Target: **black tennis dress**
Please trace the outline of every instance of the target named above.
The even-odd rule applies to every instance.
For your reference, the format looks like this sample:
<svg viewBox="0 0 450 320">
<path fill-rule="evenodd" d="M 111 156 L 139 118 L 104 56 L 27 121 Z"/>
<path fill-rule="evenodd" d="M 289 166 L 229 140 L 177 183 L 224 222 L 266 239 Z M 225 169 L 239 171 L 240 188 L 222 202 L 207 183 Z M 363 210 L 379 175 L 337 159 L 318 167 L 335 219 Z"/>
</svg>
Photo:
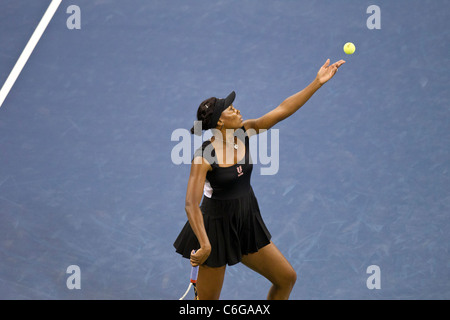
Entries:
<svg viewBox="0 0 450 320">
<path fill-rule="evenodd" d="M 229 167 L 219 167 L 215 152 L 210 141 L 205 141 L 199 149 L 194 153 L 194 159 L 198 156 L 202 156 L 212 165 L 212 170 L 207 172 L 204 190 L 204 195 L 200 208 L 203 214 L 204 224 L 211 246 L 211 252 L 204 264 L 211 267 L 220 267 L 226 265 L 233 265 L 241 261 L 243 255 L 256 252 L 270 243 L 271 236 L 261 216 L 257 201 L 250 183 L 253 166 L 250 159 L 249 138 L 243 127 L 245 134 L 245 158 L 234 165 Z M 176 251 L 186 258 L 190 258 L 191 251 L 199 249 L 199 243 L 188 221 L 179 234 L 174 244 Z"/>
</svg>

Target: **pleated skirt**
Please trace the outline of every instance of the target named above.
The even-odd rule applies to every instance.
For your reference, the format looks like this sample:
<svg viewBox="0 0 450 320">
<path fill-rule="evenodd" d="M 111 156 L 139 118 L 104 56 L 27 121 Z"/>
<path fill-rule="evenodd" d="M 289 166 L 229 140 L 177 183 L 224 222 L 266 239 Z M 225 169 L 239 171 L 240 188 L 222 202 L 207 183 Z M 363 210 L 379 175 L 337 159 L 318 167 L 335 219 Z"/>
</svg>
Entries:
<svg viewBox="0 0 450 320">
<path fill-rule="evenodd" d="M 270 243 L 271 235 L 266 226 L 261 216 L 257 200 L 251 187 L 248 194 L 235 199 L 229 199 L 223 200 L 204 197 L 200 208 L 202 212 L 206 231 L 211 245 L 211 251 L 210 255 L 204 264 L 210 267 L 220 267 L 226 265 L 234 265 L 241 261 L 243 255 L 254 253 Z M 181 254 L 184 258 L 190 258 L 191 251 L 199 249 L 199 243 L 188 221 L 187 221 L 174 243 L 175 248 L 177 253 Z"/>
</svg>

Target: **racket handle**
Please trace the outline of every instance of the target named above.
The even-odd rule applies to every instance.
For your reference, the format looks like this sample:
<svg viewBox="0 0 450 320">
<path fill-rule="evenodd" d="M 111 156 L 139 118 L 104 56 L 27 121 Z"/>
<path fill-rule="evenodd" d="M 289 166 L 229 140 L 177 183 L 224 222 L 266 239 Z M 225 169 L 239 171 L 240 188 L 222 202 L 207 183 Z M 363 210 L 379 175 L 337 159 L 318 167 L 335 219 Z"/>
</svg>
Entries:
<svg viewBox="0 0 450 320">
<path fill-rule="evenodd" d="M 192 267 L 191 272 L 191 274 L 190 279 L 191 283 L 196 283 L 198 274 L 198 266 L 194 267 Z"/>
<path fill-rule="evenodd" d="M 198 266 L 194 267 L 191 268 L 190 282 L 194 284 L 196 283 L 198 274 Z M 197 250 L 193 250 L 193 253 L 197 252 L 195 251 Z"/>
</svg>

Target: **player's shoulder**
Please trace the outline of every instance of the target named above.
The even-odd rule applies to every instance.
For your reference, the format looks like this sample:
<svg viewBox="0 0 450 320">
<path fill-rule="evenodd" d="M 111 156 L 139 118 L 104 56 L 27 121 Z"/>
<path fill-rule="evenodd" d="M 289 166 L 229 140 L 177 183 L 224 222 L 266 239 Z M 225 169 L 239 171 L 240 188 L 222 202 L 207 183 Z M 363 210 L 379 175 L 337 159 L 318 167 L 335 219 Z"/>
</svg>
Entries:
<svg viewBox="0 0 450 320">
<path fill-rule="evenodd" d="M 202 143 L 202 145 L 195 152 L 192 160 L 192 164 L 197 165 L 205 165 L 209 167 L 211 167 L 215 162 L 216 164 L 215 155 L 215 151 L 211 141 L 207 140 Z"/>
<path fill-rule="evenodd" d="M 243 125 L 241 129 L 245 132 L 246 136 L 250 137 L 254 135 L 258 134 L 259 130 L 257 122 L 257 119 L 248 119 L 243 121 Z"/>
</svg>

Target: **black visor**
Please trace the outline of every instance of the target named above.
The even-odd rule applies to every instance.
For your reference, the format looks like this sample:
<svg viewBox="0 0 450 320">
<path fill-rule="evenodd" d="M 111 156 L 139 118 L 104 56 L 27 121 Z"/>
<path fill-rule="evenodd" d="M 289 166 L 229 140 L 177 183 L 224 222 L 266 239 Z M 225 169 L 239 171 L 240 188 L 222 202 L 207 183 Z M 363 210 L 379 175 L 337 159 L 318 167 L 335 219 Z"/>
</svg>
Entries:
<svg viewBox="0 0 450 320">
<path fill-rule="evenodd" d="M 224 99 L 217 99 L 215 103 L 213 113 L 212 115 L 207 129 L 215 128 L 220 117 L 223 111 L 227 108 L 234 102 L 236 95 L 234 91 L 233 91 Z"/>
</svg>

